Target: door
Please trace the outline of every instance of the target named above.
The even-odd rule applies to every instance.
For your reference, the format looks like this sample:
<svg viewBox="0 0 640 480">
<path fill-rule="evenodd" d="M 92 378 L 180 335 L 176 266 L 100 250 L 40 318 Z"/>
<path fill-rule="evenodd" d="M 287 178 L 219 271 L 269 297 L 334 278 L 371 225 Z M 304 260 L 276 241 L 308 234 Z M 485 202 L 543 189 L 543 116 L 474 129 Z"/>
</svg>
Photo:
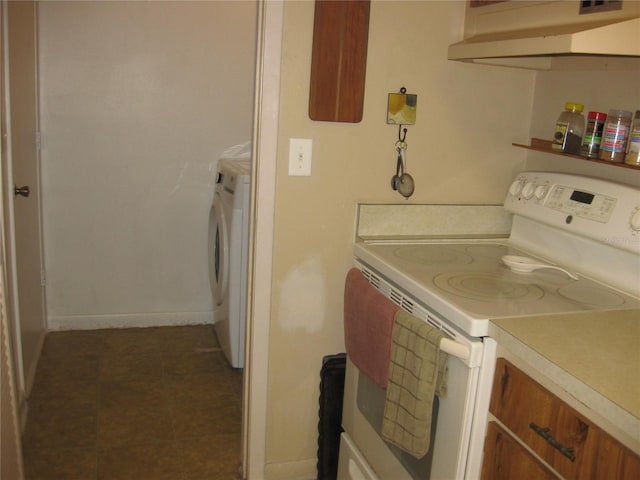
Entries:
<svg viewBox="0 0 640 480">
<path fill-rule="evenodd" d="M 6 140 L 3 153 L 3 194 L 7 250 L 7 269 L 10 309 L 13 320 L 13 337 L 17 368 L 17 378 L 21 394 L 29 391 L 35 372 L 35 368 L 45 331 L 43 272 L 42 260 L 40 182 L 38 140 L 37 63 L 37 16 L 36 3 L 32 1 L 12 1 L 3 3 L 6 24 L 4 66 L 7 70 L 8 83 L 3 86 L 2 133 Z"/>
</svg>

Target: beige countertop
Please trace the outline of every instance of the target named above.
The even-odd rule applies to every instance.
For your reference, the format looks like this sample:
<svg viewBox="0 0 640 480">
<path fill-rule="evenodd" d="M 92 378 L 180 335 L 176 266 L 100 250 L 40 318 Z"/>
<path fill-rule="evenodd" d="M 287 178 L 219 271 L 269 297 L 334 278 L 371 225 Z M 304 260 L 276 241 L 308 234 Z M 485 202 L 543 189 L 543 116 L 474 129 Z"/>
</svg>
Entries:
<svg viewBox="0 0 640 480">
<path fill-rule="evenodd" d="M 502 346 L 543 374 L 587 408 L 627 435 L 633 443 L 640 445 L 640 309 L 599 312 L 590 312 L 534 317 L 518 317 L 492 320 L 489 334 Z"/>
</svg>

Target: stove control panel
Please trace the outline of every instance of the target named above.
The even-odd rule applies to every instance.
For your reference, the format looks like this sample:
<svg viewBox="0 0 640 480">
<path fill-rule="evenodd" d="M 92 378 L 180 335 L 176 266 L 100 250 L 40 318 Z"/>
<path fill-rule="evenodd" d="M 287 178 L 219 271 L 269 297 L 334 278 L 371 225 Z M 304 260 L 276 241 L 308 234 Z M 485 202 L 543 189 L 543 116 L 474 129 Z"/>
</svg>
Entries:
<svg viewBox="0 0 640 480">
<path fill-rule="evenodd" d="M 547 207 L 572 215 L 603 223 L 608 223 L 616 203 L 616 198 L 587 191 L 576 189 L 577 188 L 561 185 L 554 185 L 551 189 L 550 193 L 545 203 Z"/>
<path fill-rule="evenodd" d="M 596 178 L 553 172 L 523 172 L 516 177 L 509 187 L 504 207 L 514 214 L 543 223 L 626 250 L 640 253 L 640 189 L 625 185 Z"/>
</svg>

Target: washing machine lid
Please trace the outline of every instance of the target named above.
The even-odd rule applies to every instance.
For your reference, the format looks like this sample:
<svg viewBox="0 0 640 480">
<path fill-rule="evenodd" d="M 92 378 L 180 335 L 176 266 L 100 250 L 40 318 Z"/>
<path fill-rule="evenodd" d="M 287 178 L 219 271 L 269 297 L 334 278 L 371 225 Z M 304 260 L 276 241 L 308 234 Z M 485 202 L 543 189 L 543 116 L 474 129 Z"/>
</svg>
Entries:
<svg viewBox="0 0 640 480">
<path fill-rule="evenodd" d="M 220 160 L 215 190 L 222 195 L 229 196 L 242 195 L 243 189 L 248 187 L 250 180 L 250 174 L 251 166 L 249 161 L 245 160 Z"/>
</svg>

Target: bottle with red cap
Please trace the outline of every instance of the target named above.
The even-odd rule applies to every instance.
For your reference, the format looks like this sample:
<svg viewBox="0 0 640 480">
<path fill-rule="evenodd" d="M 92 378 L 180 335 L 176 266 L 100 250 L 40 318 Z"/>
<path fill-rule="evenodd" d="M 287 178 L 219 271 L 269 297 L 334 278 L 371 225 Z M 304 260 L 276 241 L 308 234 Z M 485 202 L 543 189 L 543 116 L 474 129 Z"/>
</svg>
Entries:
<svg viewBox="0 0 640 480">
<path fill-rule="evenodd" d="M 605 122 L 607 114 L 602 112 L 589 111 L 587 118 L 587 124 L 581 150 L 581 154 L 589 158 L 597 158 L 602 138 Z"/>
</svg>

